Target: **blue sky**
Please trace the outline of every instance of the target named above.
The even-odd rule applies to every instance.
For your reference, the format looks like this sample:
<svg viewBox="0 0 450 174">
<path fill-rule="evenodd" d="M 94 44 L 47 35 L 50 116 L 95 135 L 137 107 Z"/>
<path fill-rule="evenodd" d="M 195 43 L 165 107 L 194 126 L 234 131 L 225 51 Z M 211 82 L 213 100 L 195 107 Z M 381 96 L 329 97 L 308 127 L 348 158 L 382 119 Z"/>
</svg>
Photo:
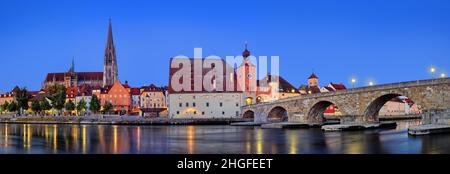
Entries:
<svg viewBox="0 0 450 174">
<path fill-rule="evenodd" d="M 305 83 L 313 68 L 319 78 L 322 85 L 332 82 L 349 84 L 350 77 L 356 76 L 359 82 L 357 86 L 365 85 L 365 81 L 372 79 L 378 84 L 384 83 L 431 78 L 427 70 L 430 65 L 436 66 L 438 72 L 450 73 L 450 1 L 442 0 L 368 0 L 352 1 L 348 0 L 282 1 L 205 0 L 183 1 L 140 1 L 136 0 L 124 1 L 70 1 L 32 1 L 16 0 L 14 1 L 0 1 L 0 91 L 8 91 L 16 85 L 25 86 L 31 90 L 39 90 L 47 72 L 60 72 L 67 71 L 74 55 L 77 71 L 102 71 L 103 55 L 106 41 L 108 18 L 112 18 L 114 37 L 117 51 L 119 67 L 119 78 L 123 81 L 128 80 L 132 87 L 151 84 L 166 85 L 168 81 L 169 58 L 178 55 L 192 56 L 194 47 L 202 47 L 205 55 L 239 55 L 243 50 L 244 42 L 248 41 L 250 51 L 256 56 L 280 56 L 280 74 L 295 86 Z"/>
</svg>

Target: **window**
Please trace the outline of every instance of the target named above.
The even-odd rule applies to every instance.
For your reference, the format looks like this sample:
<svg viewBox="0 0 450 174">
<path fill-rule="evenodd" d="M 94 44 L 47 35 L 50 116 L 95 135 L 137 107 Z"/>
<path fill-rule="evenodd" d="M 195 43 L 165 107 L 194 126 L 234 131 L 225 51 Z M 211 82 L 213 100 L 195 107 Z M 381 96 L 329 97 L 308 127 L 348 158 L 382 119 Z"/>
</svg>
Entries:
<svg viewBox="0 0 450 174">
<path fill-rule="evenodd" d="M 240 104 L 236 103 L 236 107 L 240 106 L 238 105 Z"/>
<path fill-rule="evenodd" d="M 179 111 L 177 111 L 177 114 L 179 114 Z"/>
<path fill-rule="evenodd" d="M 179 103 L 179 107 L 182 107 L 182 103 Z"/>
<path fill-rule="evenodd" d="M 220 105 L 221 108 L 223 105 L 223 103 L 221 101 L 219 105 Z"/>
<path fill-rule="evenodd" d="M 186 107 L 189 107 L 189 103 L 186 103 Z"/>
<path fill-rule="evenodd" d="M 203 111 L 202 114 L 203 115 L 206 113 Z"/>
<path fill-rule="evenodd" d="M 197 111 L 194 111 L 194 114 L 197 114 Z"/>
<path fill-rule="evenodd" d="M 222 111 L 222 115 L 225 115 L 225 111 Z"/>
<path fill-rule="evenodd" d="M 240 116 L 239 115 L 239 111 L 236 111 L 236 117 Z"/>
<path fill-rule="evenodd" d="M 209 107 L 209 102 L 207 102 L 206 105 L 206 107 Z"/>
<path fill-rule="evenodd" d="M 196 103 L 194 101 L 193 103 L 193 107 L 196 107 Z"/>
</svg>

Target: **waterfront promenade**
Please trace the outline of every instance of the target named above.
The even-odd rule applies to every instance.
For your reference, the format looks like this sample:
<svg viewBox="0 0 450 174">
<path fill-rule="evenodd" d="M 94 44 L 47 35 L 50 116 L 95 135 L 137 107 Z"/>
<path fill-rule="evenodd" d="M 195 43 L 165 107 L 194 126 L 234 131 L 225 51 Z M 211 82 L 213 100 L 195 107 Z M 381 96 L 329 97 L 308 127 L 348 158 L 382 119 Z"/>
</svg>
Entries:
<svg viewBox="0 0 450 174">
<path fill-rule="evenodd" d="M 120 116 L 116 115 L 101 115 L 79 116 L 24 116 L 4 115 L 0 115 L 0 123 L 10 123 L 33 124 L 103 124 L 126 125 L 227 125 L 233 122 L 252 121 L 247 119 L 241 118 L 199 118 L 191 119 L 193 118 L 173 119 L 165 117 L 150 117 L 132 116 L 124 115 Z"/>
</svg>

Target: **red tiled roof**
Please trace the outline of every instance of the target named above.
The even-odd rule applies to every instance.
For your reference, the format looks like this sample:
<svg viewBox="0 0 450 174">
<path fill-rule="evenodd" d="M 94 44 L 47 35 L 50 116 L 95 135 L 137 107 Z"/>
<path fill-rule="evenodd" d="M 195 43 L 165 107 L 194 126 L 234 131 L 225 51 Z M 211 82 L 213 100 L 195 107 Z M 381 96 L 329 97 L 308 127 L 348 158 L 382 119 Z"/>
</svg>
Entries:
<svg viewBox="0 0 450 174">
<path fill-rule="evenodd" d="M 312 73 L 310 77 L 307 79 L 311 79 L 314 78 L 318 79 L 318 77 L 314 74 L 316 73 Z"/>
<path fill-rule="evenodd" d="M 295 93 L 299 93 L 298 89 L 296 88 L 286 80 L 280 76 L 267 75 L 264 79 L 267 82 L 271 82 L 273 76 L 274 77 L 278 77 L 278 81 L 279 83 L 278 87 L 279 87 L 278 91 L 281 92 L 292 92 L 293 89 Z M 260 87 L 260 80 L 258 80 L 257 83 L 258 87 Z"/>
<path fill-rule="evenodd" d="M 168 87 L 167 86 L 159 87 L 158 87 L 153 84 L 152 84 L 148 86 L 146 86 L 140 87 L 144 90 L 142 91 L 149 92 L 155 92 L 162 91 L 166 91 Z"/>
<path fill-rule="evenodd" d="M 140 95 L 140 88 L 130 88 L 130 94 L 133 95 Z"/>
<path fill-rule="evenodd" d="M 333 88 L 326 86 L 324 88 L 331 92 L 331 91 L 335 91 Z"/>
<path fill-rule="evenodd" d="M 78 80 L 102 80 L 103 78 L 103 72 L 76 72 Z M 66 73 L 48 73 L 45 79 L 45 82 L 52 82 L 54 78 L 55 80 L 56 81 L 64 81 L 64 77 Z"/>
<path fill-rule="evenodd" d="M 333 87 L 334 88 L 337 90 L 342 90 L 347 89 L 344 84 L 340 83 L 341 84 L 336 84 L 330 83 Z"/>
<path fill-rule="evenodd" d="M 169 70 L 169 85 L 168 89 L 169 93 L 188 93 L 209 92 L 237 92 L 237 85 L 238 84 L 234 83 L 234 90 L 232 91 L 227 91 L 227 85 L 226 81 L 229 79 L 229 75 L 225 74 L 227 73 L 226 68 L 234 69 L 222 59 L 219 60 L 222 61 L 223 71 L 223 82 L 222 91 L 217 91 L 215 90 L 211 91 L 207 91 L 203 85 L 201 86 L 203 86 L 201 91 L 194 91 L 194 60 L 201 60 L 203 64 L 203 59 L 191 58 L 187 59 L 190 61 L 191 67 L 191 80 L 190 84 L 191 88 L 190 87 L 191 91 L 185 91 L 183 90 L 179 91 L 175 91 L 172 86 L 172 83 L 170 82 L 174 75 L 181 67 L 179 68 L 174 68 L 170 67 Z M 202 72 L 201 76 L 203 77 L 213 68 L 210 68 L 202 67 Z M 169 66 L 173 63 L 171 62 L 175 60 L 178 58 L 172 58 L 171 57 Z M 235 83 L 237 78 L 235 73 L 233 73 L 234 78 L 233 76 Z M 178 78 L 181 84 L 182 79 L 181 77 Z"/>
</svg>

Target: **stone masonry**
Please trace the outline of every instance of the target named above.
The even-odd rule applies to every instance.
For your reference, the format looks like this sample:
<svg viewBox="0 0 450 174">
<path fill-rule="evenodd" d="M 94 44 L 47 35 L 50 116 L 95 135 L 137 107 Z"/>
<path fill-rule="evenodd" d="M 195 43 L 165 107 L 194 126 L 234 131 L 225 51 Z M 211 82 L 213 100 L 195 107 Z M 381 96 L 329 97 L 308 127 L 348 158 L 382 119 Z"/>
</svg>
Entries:
<svg viewBox="0 0 450 174">
<path fill-rule="evenodd" d="M 440 79 L 421 80 L 362 87 L 332 92 L 308 95 L 304 95 L 283 99 L 273 102 L 256 104 L 242 107 L 242 114 L 248 117 L 249 113 L 253 112 L 255 122 L 270 122 L 276 118 L 280 120 L 287 120 L 290 122 L 319 123 L 324 122 L 323 113 L 329 105 L 334 104 L 340 109 L 341 115 L 341 122 L 348 123 L 348 122 L 357 123 L 371 123 L 378 122 L 378 112 L 385 103 L 395 97 L 400 96 L 405 96 L 413 100 L 420 108 L 424 116 L 433 117 L 441 114 L 438 113 L 450 110 L 450 78 L 438 78 Z M 285 112 L 280 114 L 280 110 Z M 448 111 L 447 114 L 443 114 L 449 116 Z"/>
</svg>

